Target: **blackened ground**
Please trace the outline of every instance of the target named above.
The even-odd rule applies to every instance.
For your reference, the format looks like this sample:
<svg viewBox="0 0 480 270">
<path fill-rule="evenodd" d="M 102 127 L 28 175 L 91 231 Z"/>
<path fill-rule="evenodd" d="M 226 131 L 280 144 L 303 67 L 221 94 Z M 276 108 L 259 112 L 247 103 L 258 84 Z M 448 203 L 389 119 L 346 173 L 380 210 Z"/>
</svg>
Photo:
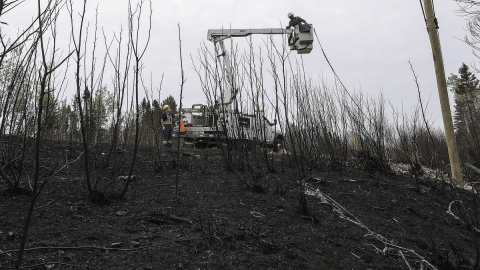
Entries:
<svg viewBox="0 0 480 270">
<path fill-rule="evenodd" d="M 472 233 L 476 227 L 476 196 L 464 190 L 455 190 L 447 183 L 432 179 L 416 180 L 410 177 L 388 174 L 369 174 L 351 169 L 336 171 L 312 171 L 306 181 L 308 215 L 298 214 L 299 204 L 298 181 L 303 180 L 293 173 L 279 155 L 275 157 L 275 172 L 260 171 L 256 179 L 266 187 L 263 192 L 247 188 L 237 177 L 235 173 L 227 171 L 220 151 L 213 149 L 196 150 L 184 149 L 179 163 L 178 200 L 175 196 L 176 167 L 170 162 L 177 153 L 162 152 L 163 171 L 155 171 L 157 156 L 152 149 L 141 149 L 135 169 L 136 181 L 132 182 L 124 200 L 112 200 L 107 196 L 95 204 L 88 200 L 81 158 L 53 177 L 47 177 L 51 172 L 65 164 L 64 150 L 52 148 L 46 149 L 42 159 L 43 179 L 49 180 L 37 202 L 22 266 L 32 269 L 410 269 L 426 269 L 429 264 L 439 269 L 473 269 L 477 259 L 478 234 Z M 32 198 L 28 193 L 11 193 L 4 188 L 0 196 L 0 269 L 13 268 L 29 203 Z M 461 205 L 467 209 L 473 228 L 446 212 L 450 210 L 463 221 Z M 98 174 L 100 190 L 112 190 L 112 186 L 103 186 L 111 176 Z M 240 171 L 237 175 L 253 177 L 248 171 Z M 66 160 L 74 161 L 79 151 Z M 121 165 L 127 168 L 129 158 Z"/>
</svg>

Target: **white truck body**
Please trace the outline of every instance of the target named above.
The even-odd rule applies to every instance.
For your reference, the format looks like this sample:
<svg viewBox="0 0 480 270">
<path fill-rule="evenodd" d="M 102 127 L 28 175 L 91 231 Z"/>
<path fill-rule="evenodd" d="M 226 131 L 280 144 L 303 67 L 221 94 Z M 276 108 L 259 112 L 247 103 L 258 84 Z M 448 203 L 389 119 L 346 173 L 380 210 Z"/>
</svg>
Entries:
<svg viewBox="0 0 480 270">
<path fill-rule="evenodd" d="M 186 144 L 195 144 L 214 145 L 219 141 L 223 142 L 227 139 L 231 141 L 249 141 L 257 143 L 262 146 L 265 145 L 270 148 L 275 147 L 282 142 L 283 136 L 276 122 L 272 123 L 265 117 L 263 111 L 259 111 L 252 115 L 248 114 L 242 114 L 233 112 L 219 113 L 204 105 L 196 104 L 189 108 L 182 109 L 182 122 L 178 122 L 174 130 L 174 136 L 176 137 L 180 135 L 184 140 Z M 179 128 L 181 124 L 184 128 Z"/>
</svg>

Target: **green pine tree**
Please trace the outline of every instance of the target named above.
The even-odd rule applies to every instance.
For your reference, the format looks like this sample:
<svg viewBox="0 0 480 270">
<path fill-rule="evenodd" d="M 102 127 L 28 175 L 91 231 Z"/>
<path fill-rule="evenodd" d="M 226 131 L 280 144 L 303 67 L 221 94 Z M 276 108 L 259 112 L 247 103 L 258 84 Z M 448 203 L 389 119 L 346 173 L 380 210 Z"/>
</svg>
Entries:
<svg viewBox="0 0 480 270">
<path fill-rule="evenodd" d="M 472 72 L 470 71 L 468 66 L 463 63 L 459 70 L 459 75 L 451 74 L 447 83 L 450 89 L 450 91 L 454 93 L 454 124 L 456 132 L 457 142 L 460 147 L 464 147 L 468 152 L 470 156 L 475 157 L 475 160 L 479 160 L 480 150 L 479 131 L 480 119 L 480 90 L 479 86 L 480 82 Z"/>
</svg>

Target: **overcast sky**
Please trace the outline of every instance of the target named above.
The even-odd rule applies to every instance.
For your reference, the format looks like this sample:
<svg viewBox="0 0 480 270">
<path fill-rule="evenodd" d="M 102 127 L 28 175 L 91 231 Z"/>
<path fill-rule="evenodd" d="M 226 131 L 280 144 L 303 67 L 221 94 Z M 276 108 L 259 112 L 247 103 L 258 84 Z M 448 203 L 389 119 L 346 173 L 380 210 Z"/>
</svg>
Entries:
<svg viewBox="0 0 480 270">
<path fill-rule="evenodd" d="M 230 0 L 172 0 L 168 1 L 154 0 L 152 4 L 152 36 L 145 58 L 145 74 L 154 74 L 153 85 L 159 84 L 161 74 L 164 74 L 162 99 L 170 94 L 178 99 L 180 87 L 180 67 L 178 41 L 178 23 L 181 28 L 185 71 L 187 79 L 184 90 L 184 106 L 206 102 L 190 59 L 190 55 L 196 57 L 200 44 L 204 42 L 213 49 L 213 45 L 206 40 L 207 29 L 230 28 L 272 28 L 285 27 L 288 23 L 287 13 L 291 12 L 313 24 L 328 57 L 344 84 L 351 91 L 360 91 L 375 97 L 383 92 L 385 98 L 397 106 L 411 107 L 416 102 L 417 92 L 408 61 L 411 61 L 417 74 L 425 102 L 429 101 L 429 114 L 436 123 L 441 125 L 441 116 L 430 44 L 419 1 L 415 0 L 365 0 L 361 1 L 343 0 L 330 1 L 322 0 L 289 1 L 249 0 L 238 1 Z M 463 61 L 468 65 L 476 61 L 469 47 L 461 41 L 466 34 L 466 21 L 456 13 L 458 7 L 454 0 L 435 1 L 436 13 L 440 28 L 440 35 L 444 56 L 446 74 L 457 73 Z M 89 24 L 94 24 L 95 6 L 99 7 L 99 24 L 110 37 L 121 28 L 127 28 L 127 0 L 89 0 L 87 3 Z M 14 33 L 34 16 L 37 1 L 28 1 L 1 18 L 6 23 L 2 28 L 3 33 Z M 306 72 L 313 78 L 325 77 L 333 83 L 333 76 L 316 42 L 310 55 L 303 55 Z M 65 30 L 63 40 L 68 40 L 70 22 L 66 21 L 58 27 Z M 262 46 L 266 36 L 255 36 L 252 40 L 255 46 Z M 245 44 L 245 38 L 236 38 L 241 50 Z M 106 81 L 110 81 L 111 75 L 107 75 Z M 145 33 L 148 25 L 144 24 Z M 300 56 L 292 55 L 293 59 Z"/>
</svg>

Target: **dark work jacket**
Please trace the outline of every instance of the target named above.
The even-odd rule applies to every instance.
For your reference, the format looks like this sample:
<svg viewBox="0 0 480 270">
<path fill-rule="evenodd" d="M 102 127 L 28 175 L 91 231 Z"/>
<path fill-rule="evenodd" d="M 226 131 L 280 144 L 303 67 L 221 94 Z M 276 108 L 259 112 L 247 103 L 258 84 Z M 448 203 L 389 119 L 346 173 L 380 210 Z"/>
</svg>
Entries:
<svg viewBox="0 0 480 270">
<path fill-rule="evenodd" d="M 163 121 L 165 122 L 162 122 L 166 125 L 172 125 L 173 120 L 174 116 L 174 114 L 170 113 L 163 112 L 162 117 Z"/>
<path fill-rule="evenodd" d="M 305 20 L 298 16 L 295 17 L 289 21 L 289 26 L 286 28 L 288 29 L 297 25 L 299 25 L 299 31 L 302 32 L 306 32 L 310 31 L 310 27 Z"/>
</svg>

